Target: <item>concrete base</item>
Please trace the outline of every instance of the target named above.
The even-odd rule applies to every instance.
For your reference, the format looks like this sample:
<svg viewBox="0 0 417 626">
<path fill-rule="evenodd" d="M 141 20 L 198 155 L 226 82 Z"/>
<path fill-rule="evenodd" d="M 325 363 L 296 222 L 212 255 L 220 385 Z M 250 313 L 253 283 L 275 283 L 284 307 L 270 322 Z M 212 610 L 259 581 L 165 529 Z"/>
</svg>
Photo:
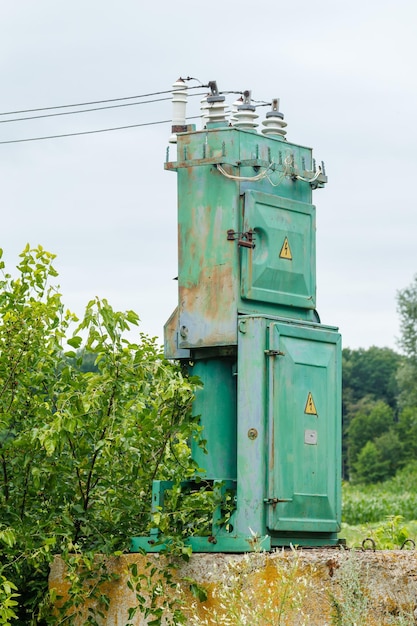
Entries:
<svg viewBox="0 0 417 626">
<path fill-rule="evenodd" d="M 164 616 L 161 623 L 177 609 L 181 609 L 191 626 L 218 624 L 243 624 L 262 626 L 284 624 L 288 626 L 327 626 L 346 624 L 361 626 L 410 625 L 417 623 L 417 556 L 415 551 L 358 551 L 338 549 L 303 549 L 241 555 L 221 554 L 194 554 L 188 563 L 181 561 L 170 561 L 162 555 L 128 554 L 106 560 L 107 571 L 118 575 L 117 580 L 104 583 L 98 592 L 110 598 L 109 607 L 97 621 L 104 626 L 144 626 L 157 617 L 155 610 L 144 617 L 153 600 L 155 608 L 161 608 Z M 70 588 L 64 564 L 57 556 L 50 571 L 50 587 L 66 599 Z M 105 609 L 98 599 L 90 599 L 82 608 L 77 624 L 83 625 L 89 612 Z"/>
</svg>

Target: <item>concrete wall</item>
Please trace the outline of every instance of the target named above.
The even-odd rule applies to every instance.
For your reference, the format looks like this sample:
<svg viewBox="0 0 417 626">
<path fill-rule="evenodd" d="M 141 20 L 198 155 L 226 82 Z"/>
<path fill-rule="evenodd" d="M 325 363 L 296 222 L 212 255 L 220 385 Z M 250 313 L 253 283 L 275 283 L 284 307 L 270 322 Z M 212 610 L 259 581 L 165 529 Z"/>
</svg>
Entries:
<svg viewBox="0 0 417 626">
<path fill-rule="evenodd" d="M 179 606 L 188 616 L 187 624 L 194 626 L 214 624 L 260 626 L 271 626 L 281 624 L 288 626 L 325 626 L 329 625 L 356 626 L 412 625 L 417 622 L 417 556 L 415 551 L 351 551 L 335 549 L 307 549 L 300 551 L 291 550 L 243 555 L 209 554 L 194 554 L 188 563 L 179 561 L 169 568 L 165 556 L 130 554 L 106 560 L 107 569 L 118 576 L 117 580 L 105 583 L 99 591 L 110 598 L 110 606 L 98 623 L 108 626 L 145 625 L 152 617 L 145 618 L 143 602 L 132 619 L 128 621 L 128 609 L 138 605 L 135 591 L 128 588 L 128 572 L 137 567 L 137 577 L 130 577 L 133 587 L 138 584 L 138 594 L 148 600 L 154 597 L 157 607 L 162 605 L 164 616 Z M 70 585 L 65 578 L 65 566 L 60 558 L 56 558 L 50 573 L 50 587 L 66 598 Z M 83 625 L 90 609 L 97 609 L 98 601 L 92 600 L 85 605 L 77 623 Z M 164 579 L 163 572 L 174 575 L 172 583 Z M 207 600 L 202 602 L 195 596 L 207 592 Z"/>
</svg>

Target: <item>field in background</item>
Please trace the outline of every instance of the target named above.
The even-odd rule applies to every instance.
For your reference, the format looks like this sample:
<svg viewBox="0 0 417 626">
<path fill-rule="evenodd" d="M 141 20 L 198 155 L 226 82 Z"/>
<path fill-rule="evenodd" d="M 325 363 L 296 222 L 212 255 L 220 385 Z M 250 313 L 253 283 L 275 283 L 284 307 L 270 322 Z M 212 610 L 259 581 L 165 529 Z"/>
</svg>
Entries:
<svg viewBox="0 0 417 626">
<path fill-rule="evenodd" d="M 404 549 L 413 548 L 413 542 L 405 540 L 410 539 L 417 543 L 417 463 L 414 462 L 398 472 L 395 477 L 383 483 L 368 485 L 353 485 L 346 483 L 343 486 L 342 530 L 339 537 L 346 539 L 347 546 L 351 548 L 360 547 L 365 539 L 370 538 L 375 542 L 376 549 L 399 549 L 404 543 Z M 364 546 L 368 549 L 373 547 L 372 541 L 367 541 Z"/>
</svg>

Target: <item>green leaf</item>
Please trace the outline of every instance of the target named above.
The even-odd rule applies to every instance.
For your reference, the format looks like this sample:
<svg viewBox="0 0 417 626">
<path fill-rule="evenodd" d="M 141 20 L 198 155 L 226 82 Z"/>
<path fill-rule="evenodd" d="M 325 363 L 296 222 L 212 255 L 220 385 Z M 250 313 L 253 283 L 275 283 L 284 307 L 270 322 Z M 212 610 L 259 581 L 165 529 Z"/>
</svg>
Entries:
<svg viewBox="0 0 417 626">
<path fill-rule="evenodd" d="M 193 596 L 197 598 L 200 602 L 203 602 L 207 600 L 208 595 L 206 589 L 194 582 L 190 584 L 190 589 Z"/>
<path fill-rule="evenodd" d="M 73 336 L 73 337 L 67 340 L 67 342 L 71 347 L 76 348 L 76 349 L 80 347 L 82 343 L 82 337 L 78 336 Z"/>
<path fill-rule="evenodd" d="M 131 621 L 135 615 L 139 607 L 132 607 L 128 609 L 128 620 Z"/>
<path fill-rule="evenodd" d="M 11 528 L 7 528 L 4 530 L 0 530 L 0 541 L 4 542 L 7 546 L 11 548 L 15 545 L 17 540 L 15 531 Z"/>
</svg>

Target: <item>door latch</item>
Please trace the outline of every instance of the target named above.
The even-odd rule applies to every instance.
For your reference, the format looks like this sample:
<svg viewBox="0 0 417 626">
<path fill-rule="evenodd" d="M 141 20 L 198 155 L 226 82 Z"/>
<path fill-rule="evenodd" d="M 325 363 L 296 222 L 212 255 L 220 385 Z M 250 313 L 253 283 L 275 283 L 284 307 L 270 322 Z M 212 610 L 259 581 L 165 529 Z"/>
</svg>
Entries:
<svg viewBox="0 0 417 626">
<path fill-rule="evenodd" d="M 283 499 L 274 497 L 272 498 L 266 498 L 262 501 L 264 501 L 264 503 L 275 506 L 275 505 L 279 503 L 291 502 L 294 500 L 290 499 Z"/>
<path fill-rule="evenodd" d="M 251 230 L 244 232 L 237 232 L 230 228 L 227 232 L 227 241 L 237 241 L 238 246 L 248 248 L 255 248 L 254 240 L 255 236 L 253 230 Z"/>
<path fill-rule="evenodd" d="M 269 349 L 264 351 L 265 355 L 269 357 L 281 356 L 285 356 L 285 353 L 281 351 Z"/>
</svg>

